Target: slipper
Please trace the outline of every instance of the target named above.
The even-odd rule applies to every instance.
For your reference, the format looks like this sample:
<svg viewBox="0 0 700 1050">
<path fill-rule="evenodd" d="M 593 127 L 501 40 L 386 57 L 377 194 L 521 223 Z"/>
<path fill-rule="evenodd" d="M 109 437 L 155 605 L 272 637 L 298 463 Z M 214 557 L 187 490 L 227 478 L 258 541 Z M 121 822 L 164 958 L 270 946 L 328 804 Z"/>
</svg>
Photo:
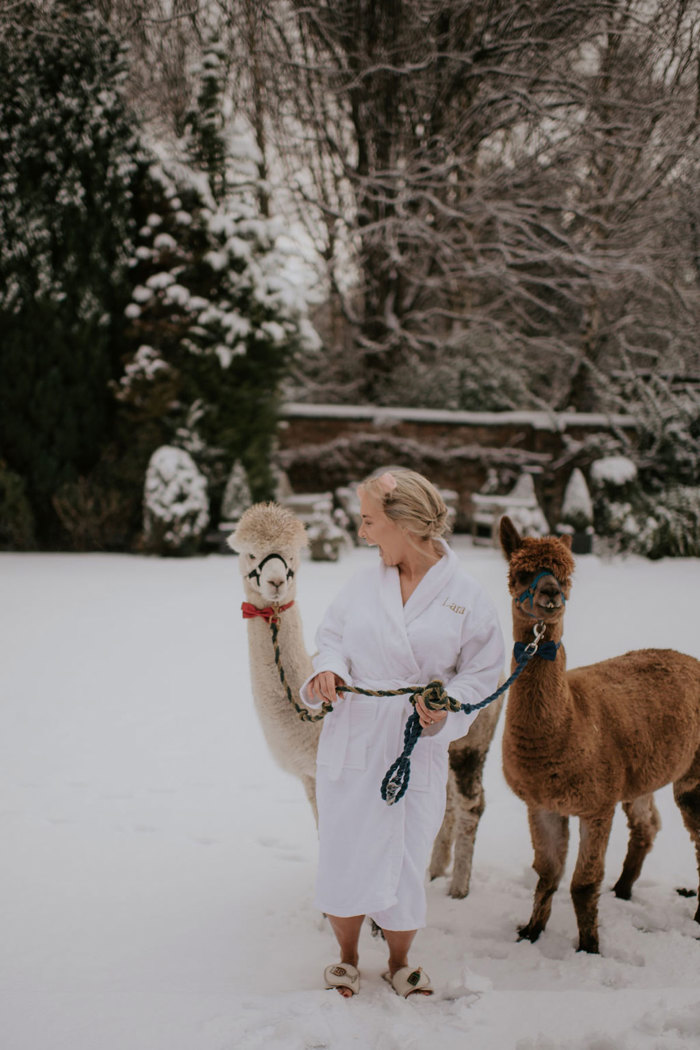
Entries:
<svg viewBox="0 0 700 1050">
<path fill-rule="evenodd" d="M 337 989 L 346 987 L 351 990 L 353 996 L 359 992 L 360 984 L 360 975 L 358 969 L 351 964 L 340 963 L 327 966 L 324 972 L 327 989 Z"/>
<path fill-rule="evenodd" d="M 405 998 L 416 992 L 432 995 L 434 991 L 428 976 L 420 967 L 416 968 L 407 966 L 398 970 L 393 976 L 388 972 L 382 975 L 385 980 L 391 984 L 397 994 Z"/>
</svg>

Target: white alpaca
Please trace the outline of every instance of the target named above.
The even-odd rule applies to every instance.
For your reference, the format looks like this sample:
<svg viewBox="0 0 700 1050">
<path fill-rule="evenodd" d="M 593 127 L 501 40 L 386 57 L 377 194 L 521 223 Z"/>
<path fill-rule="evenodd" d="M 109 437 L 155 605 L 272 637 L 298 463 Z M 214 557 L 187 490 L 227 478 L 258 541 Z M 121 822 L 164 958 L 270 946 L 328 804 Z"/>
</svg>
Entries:
<svg viewBox="0 0 700 1050">
<path fill-rule="evenodd" d="M 275 503 L 254 504 L 243 515 L 228 543 L 240 555 L 238 561 L 247 601 L 258 610 L 279 609 L 279 631 L 277 639 L 282 667 L 292 695 L 298 699 L 300 686 L 312 672 L 312 665 L 304 641 L 301 617 L 296 602 L 296 574 L 300 561 L 300 551 L 308 543 L 304 525 L 291 511 Z M 253 615 L 247 620 L 250 672 L 254 701 L 268 747 L 281 768 L 301 779 L 317 820 L 315 792 L 316 754 L 321 722 L 302 721 L 288 698 L 276 664 L 269 623 L 265 616 Z"/>
</svg>

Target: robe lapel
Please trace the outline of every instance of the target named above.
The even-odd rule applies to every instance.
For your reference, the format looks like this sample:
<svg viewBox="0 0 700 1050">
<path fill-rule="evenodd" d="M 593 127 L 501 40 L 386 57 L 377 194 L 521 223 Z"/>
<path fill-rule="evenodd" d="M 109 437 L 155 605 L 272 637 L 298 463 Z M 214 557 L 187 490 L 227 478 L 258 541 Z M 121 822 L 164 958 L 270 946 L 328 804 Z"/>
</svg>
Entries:
<svg viewBox="0 0 700 1050">
<path fill-rule="evenodd" d="M 456 568 L 456 556 L 444 541 L 440 541 L 444 550 L 444 555 L 426 574 L 408 600 L 404 608 L 404 618 L 405 624 L 409 624 L 424 612 L 447 585 Z"/>
<path fill-rule="evenodd" d="M 382 610 L 380 625 L 384 650 L 392 678 L 402 679 L 407 684 L 419 683 L 420 668 L 414 656 L 407 634 L 405 608 L 402 601 L 398 569 L 394 567 L 387 567 L 382 564 L 380 568 L 381 578 L 380 590 Z"/>
</svg>

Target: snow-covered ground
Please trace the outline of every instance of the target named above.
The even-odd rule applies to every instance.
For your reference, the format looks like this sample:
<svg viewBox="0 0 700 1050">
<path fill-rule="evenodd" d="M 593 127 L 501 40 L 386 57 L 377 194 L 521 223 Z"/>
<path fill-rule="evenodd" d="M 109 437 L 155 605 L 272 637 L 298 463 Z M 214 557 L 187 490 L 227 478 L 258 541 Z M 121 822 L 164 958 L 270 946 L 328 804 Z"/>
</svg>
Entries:
<svg viewBox="0 0 700 1050">
<path fill-rule="evenodd" d="M 674 891 L 697 885 L 693 851 L 668 787 L 657 796 L 664 826 L 629 904 L 615 899 L 610 891 L 625 854 L 624 818 L 616 817 L 601 898 L 601 956 L 577 955 L 575 917 L 563 883 L 547 931 L 536 945 L 515 942 L 515 924 L 528 918 L 534 881 L 525 809 L 502 782 L 499 740 L 492 747 L 486 770 L 487 809 L 478 834 L 471 895 L 462 902 L 447 898 L 445 879 L 429 885 L 429 928 L 419 934 L 412 958 L 426 967 L 440 992 L 434 998 L 403 1001 L 379 978 L 385 963 L 382 944 L 363 931 L 361 995 L 349 1002 L 322 987 L 322 968 L 336 957 L 332 934 L 310 907 L 316 850 L 314 825 L 299 783 L 276 768 L 266 750 L 252 707 L 239 579 L 234 556 L 168 561 L 115 555 L 0 555 L 0 818 L 3 826 L 0 871 L 0 1044 L 4 1050 L 413 1050 L 517 1050 L 687 1050 L 700 1046 L 700 928 L 691 920 L 696 905 Z M 600 560 L 580 557 L 565 633 L 570 667 L 641 646 L 675 647 L 700 657 L 694 598 L 700 591 L 700 561 Z M 305 562 L 298 588 L 309 646 L 323 609 L 348 575 L 377 555 L 358 549 L 336 564 Z M 498 553 L 454 541 L 465 564 L 498 601 L 505 632 L 510 633 L 504 562 Z"/>
</svg>

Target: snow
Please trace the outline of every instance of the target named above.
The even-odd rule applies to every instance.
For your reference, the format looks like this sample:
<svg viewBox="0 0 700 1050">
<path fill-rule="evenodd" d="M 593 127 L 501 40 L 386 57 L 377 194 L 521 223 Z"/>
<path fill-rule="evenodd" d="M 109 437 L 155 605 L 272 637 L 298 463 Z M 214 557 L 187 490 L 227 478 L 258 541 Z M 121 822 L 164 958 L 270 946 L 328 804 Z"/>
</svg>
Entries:
<svg viewBox="0 0 700 1050">
<path fill-rule="evenodd" d="M 363 987 L 351 1003 L 322 988 L 322 968 L 336 957 L 332 934 L 310 905 L 316 853 L 314 824 L 300 784 L 273 765 L 251 701 L 241 586 L 234 555 L 189 559 L 57 554 L 22 555 L 1 553 L 0 788 L 2 829 L 0 986 L 2 1050 L 365 1050 L 465 1050 L 689 1050 L 700 1045 L 700 996 L 697 989 L 700 931 L 692 919 L 696 904 L 675 894 L 676 886 L 696 886 L 693 851 L 668 787 L 656 795 L 664 826 L 630 902 L 616 901 L 610 890 L 625 853 L 625 819 L 616 815 L 601 898 L 601 956 L 576 954 L 576 925 L 566 886 L 571 876 L 577 828 L 572 826 L 572 852 L 547 930 L 535 945 L 515 942 L 515 925 L 528 917 L 534 881 L 525 809 L 502 782 L 498 740 L 491 749 L 485 775 L 487 806 L 476 842 L 472 891 L 463 902 L 447 898 L 444 878 L 429 886 L 429 927 L 418 935 L 412 959 L 428 969 L 439 991 L 432 1000 L 400 1001 L 381 979 L 385 953 L 365 928 L 361 941 Z M 671 646 L 700 656 L 700 642 L 690 600 L 700 587 L 700 560 L 601 559 L 580 557 L 567 617 L 566 641 L 571 667 L 640 646 Z M 349 575 L 376 559 L 375 551 L 355 549 L 335 563 L 305 561 L 299 574 L 299 596 L 309 646 L 323 609 Z M 458 555 L 496 600 L 505 630 L 510 631 L 504 564 L 498 552 L 455 538 Z"/>
<path fill-rule="evenodd" d="M 150 301 L 153 297 L 153 293 L 151 289 L 139 284 L 134 289 L 132 293 L 132 298 L 138 303 L 145 303 Z"/>
<path fill-rule="evenodd" d="M 162 359 L 154 348 L 147 345 L 140 345 L 132 361 L 125 366 L 125 375 L 121 380 L 121 384 L 125 385 L 129 379 L 137 378 L 152 379 L 163 372 L 170 371 L 170 366 Z"/>
<path fill-rule="evenodd" d="M 171 273 L 162 271 L 152 275 L 147 279 L 146 284 L 147 287 L 156 291 L 160 291 L 165 289 L 175 283 L 175 278 Z"/>
<path fill-rule="evenodd" d="M 617 486 L 621 486 L 635 480 L 637 476 L 637 468 L 634 462 L 626 456 L 619 455 L 604 457 L 594 462 L 591 466 L 591 478 L 598 483 L 607 483 Z"/>
<path fill-rule="evenodd" d="M 625 429 L 635 429 L 638 423 L 631 416 L 596 413 L 555 412 L 532 410 L 525 410 L 490 412 L 484 411 L 457 411 L 445 409 L 379 407 L 364 405 L 307 404 L 295 402 L 289 402 L 283 405 L 283 415 L 288 418 L 333 418 L 374 421 L 380 423 L 405 422 L 440 423 L 488 426 L 502 426 L 506 424 L 527 425 L 536 430 L 563 431 L 572 426 L 613 426 Z"/>
<path fill-rule="evenodd" d="M 167 233 L 159 233 L 154 239 L 153 243 L 156 250 L 163 252 L 174 252 L 177 248 L 177 243 L 173 237 Z M 152 254 L 146 248 L 146 255 L 141 257 L 151 258 Z"/>
</svg>

